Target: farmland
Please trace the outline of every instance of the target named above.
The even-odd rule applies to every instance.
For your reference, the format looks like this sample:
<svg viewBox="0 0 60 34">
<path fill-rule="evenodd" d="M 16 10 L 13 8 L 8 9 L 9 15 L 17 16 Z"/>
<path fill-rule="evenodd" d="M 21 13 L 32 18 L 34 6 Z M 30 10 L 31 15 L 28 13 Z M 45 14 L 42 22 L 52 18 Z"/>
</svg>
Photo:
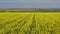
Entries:
<svg viewBox="0 0 60 34">
<path fill-rule="evenodd" d="M 51 13 L 46 12 L 48 13 L 44 12 L 46 13 L 40 12 L 11 12 L 13 13 L 9 12 L 1 12 L 0 15 L 0 34 L 60 34 L 60 13 L 58 12 L 54 12 L 56 13 L 52 12 L 53 13 L 49 12 Z"/>
</svg>

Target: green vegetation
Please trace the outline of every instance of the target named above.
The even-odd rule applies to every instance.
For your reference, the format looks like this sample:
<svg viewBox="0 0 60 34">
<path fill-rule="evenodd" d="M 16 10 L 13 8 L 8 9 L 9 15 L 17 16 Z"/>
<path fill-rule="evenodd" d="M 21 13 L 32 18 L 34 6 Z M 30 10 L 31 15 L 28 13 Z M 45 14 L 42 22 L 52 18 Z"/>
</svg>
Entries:
<svg viewBox="0 0 60 34">
<path fill-rule="evenodd" d="M 51 13 L 46 12 L 48 13 L 44 12 L 46 13 L 42 12 L 0 12 L 0 34 L 60 34 L 60 12 L 54 12 L 56 13 L 52 12 L 53 13 L 49 12 Z"/>
</svg>

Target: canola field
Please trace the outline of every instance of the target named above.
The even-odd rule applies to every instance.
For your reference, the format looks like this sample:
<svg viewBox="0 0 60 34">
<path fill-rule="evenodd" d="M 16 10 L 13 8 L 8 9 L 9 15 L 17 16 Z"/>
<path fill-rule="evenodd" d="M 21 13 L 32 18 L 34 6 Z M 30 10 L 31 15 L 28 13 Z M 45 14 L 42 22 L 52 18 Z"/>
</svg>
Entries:
<svg viewBox="0 0 60 34">
<path fill-rule="evenodd" d="M 0 34 L 60 34 L 60 13 L 48 13 L 44 12 L 46 13 L 42 13 L 38 12 L 40 13 L 34 12 L 36 13 L 32 12 L 23 12 L 19 13 L 21 12 L 16 13 L 12 13 L 6 12 L 8 13 L 0 13 Z"/>
</svg>

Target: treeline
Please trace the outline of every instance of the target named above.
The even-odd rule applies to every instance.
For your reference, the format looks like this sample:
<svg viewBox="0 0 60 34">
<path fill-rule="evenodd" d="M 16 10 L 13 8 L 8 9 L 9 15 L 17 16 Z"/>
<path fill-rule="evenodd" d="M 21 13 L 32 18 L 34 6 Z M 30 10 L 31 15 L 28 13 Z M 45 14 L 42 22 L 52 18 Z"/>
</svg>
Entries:
<svg viewBox="0 0 60 34">
<path fill-rule="evenodd" d="M 1 12 L 60 12 L 60 11 L 56 11 L 48 10 L 42 10 L 30 11 L 2 11 L 4 10 L 0 11 Z"/>
</svg>

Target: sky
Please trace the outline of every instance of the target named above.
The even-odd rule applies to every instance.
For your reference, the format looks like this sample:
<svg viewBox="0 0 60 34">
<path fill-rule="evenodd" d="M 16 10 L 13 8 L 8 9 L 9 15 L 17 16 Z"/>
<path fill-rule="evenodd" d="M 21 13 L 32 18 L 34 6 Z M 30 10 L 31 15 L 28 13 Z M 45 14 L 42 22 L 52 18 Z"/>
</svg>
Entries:
<svg viewBox="0 0 60 34">
<path fill-rule="evenodd" d="M 0 8 L 60 8 L 60 0 L 0 0 Z"/>
</svg>

